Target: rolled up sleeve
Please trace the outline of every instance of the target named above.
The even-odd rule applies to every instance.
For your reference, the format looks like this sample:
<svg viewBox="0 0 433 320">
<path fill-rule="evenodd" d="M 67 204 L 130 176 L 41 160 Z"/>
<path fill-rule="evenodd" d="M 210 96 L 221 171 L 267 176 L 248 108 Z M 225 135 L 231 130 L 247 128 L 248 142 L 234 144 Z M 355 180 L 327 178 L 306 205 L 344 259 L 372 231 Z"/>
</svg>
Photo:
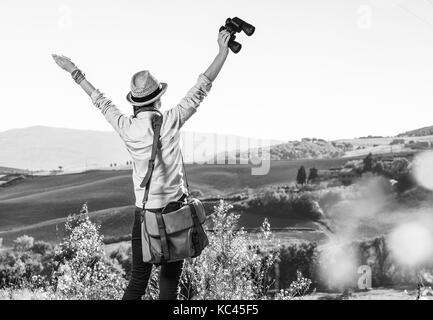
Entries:
<svg viewBox="0 0 433 320">
<path fill-rule="evenodd" d="M 212 87 L 212 83 L 204 74 L 200 74 L 196 83 L 188 92 L 184 98 L 179 102 L 177 106 L 167 111 L 165 116 L 167 122 L 170 126 L 170 129 L 177 129 L 181 128 L 188 119 L 194 114 L 201 103 L 210 91 Z"/>
<path fill-rule="evenodd" d="M 112 101 L 106 98 L 103 93 L 98 90 L 94 90 L 91 96 L 92 101 L 94 105 L 98 108 L 115 130 L 122 136 L 124 128 L 129 124 L 129 117 L 125 116 L 112 102 Z"/>
</svg>

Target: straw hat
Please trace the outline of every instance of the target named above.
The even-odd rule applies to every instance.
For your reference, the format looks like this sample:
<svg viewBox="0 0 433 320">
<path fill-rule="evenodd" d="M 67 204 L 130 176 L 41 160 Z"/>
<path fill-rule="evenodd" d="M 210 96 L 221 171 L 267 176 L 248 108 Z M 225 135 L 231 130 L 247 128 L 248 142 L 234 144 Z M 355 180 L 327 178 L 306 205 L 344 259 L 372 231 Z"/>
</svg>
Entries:
<svg viewBox="0 0 433 320">
<path fill-rule="evenodd" d="M 159 99 L 163 95 L 167 89 L 167 83 L 159 83 L 157 79 L 152 76 L 149 71 L 145 70 L 146 71 L 141 71 L 133 75 L 131 82 L 131 91 L 127 94 L 127 101 L 136 106 L 143 106 L 148 105 Z"/>
</svg>

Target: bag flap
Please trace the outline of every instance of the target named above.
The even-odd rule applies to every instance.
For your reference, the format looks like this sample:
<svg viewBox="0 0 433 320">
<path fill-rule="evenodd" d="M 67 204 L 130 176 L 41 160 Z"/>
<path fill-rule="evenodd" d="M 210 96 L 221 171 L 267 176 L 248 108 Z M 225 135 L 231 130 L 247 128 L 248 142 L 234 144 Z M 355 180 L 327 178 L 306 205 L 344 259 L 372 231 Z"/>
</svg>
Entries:
<svg viewBox="0 0 433 320">
<path fill-rule="evenodd" d="M 191 214 L 191 210 L 190 206 L 192 205 L 195 207 L 196 211 L 200 224 L 203 224 L 206 220 L 206 216 L 204 208 L 201 202 L 197 199 L 193 199 L 186 205 L 179 210 L 168 213 L 162 215 L 165 225 L 166 232 L 168 235 L 185 230 L 190 228 L 194 225 L 193 220 Z M 150 236 L 155 237 L 159 237 L 159 230 L 156 218 L 156 214 L 147 210 L 145 214 L 147 232 Z"/>
</svg>

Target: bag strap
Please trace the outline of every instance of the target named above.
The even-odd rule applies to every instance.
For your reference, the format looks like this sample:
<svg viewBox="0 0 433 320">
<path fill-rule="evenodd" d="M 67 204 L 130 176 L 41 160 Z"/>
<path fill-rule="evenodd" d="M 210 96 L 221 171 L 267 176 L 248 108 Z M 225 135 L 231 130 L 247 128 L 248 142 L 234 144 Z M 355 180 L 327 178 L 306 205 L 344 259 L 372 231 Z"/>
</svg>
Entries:
<svg viewBox="0 0 433 320">
<path fill-rule="evenodd" d="M 154 133 L 151 157 L 148 164 L 148 169 L 145 177 L 142 182 L 140 186 L 141 188 L 145 188 L 145 192 L 143 200 L 143 209 L 145 209 L 145 205 L 148 199 L 151 181 L 155 165 L 156 154 L 158 149 L 161 149 L 162 145 L 160 139 L 160 134 L 163 121 L 163 116 L 160 111 L 156 109 L 152 109 L 148 111 L 153 111 L 157 113 L 152 119 L 152 126 Z"/>
<path fill-rule="evenodd" d="M 185 165 L 183 155 L 181 150 L 181 158 L 183 170 L 183 176 L 184 174 L 187 190 L 187 195 L 190 196 L 190 189 L 188 181 L 187 174 L 185 167 Z"/>
<path fill-rule="evenodd" d="M 162 126 L 163 120 L 163 116 L 159 110 L 155 109 L 148 109 L 147 112 L 150 111 L 158 113 L 158 115 L 155 115 L 152 119 L 152 126 L 154 131 L 154 135 L 152 149 L 151 157 L 148 164 L 148 169 L 145 177 L 142 182 L 140 186 L 142 188 L 146 188 L 145 193 L 143 200 L 143 210 L 148 199 L 149 190 L 152 176 L 155 164 L 156 155 L 157 149 L 161 149 L 162 145 L 160 139 L 160 131 Z M 180 151 L 183 171 L 184 174 L 188 197 L 190 194 L 190 189 L 189 185 L 182 151 Z"/>
<path fill-rule="evenodd" d="M 195 206 L 194 207 L 194 203 L 190 203 L 189 206 L 191 211 L 191 215 L 193 220 L 194 227 L 195 225 L 196 227 L 201 225 L 201 224 L 198 217 Z"/>
<path fill-rule="evenodd" d="M 162 214 L 161 212 L 160 212 L 155 213 L 155 214 L 157 221 L 161 241 L 161 245 L 163 256 L 164 261 L 168 261 L 170 257 L 166 230 L 165 225 Z"/>
<path fill-rule="evenodd" d="M 155 165 L 157 150 L 161 149 L 162 145 L 160 140 L 160 136 L 163 120 L 163 116 L 159 110 L 155 109 L 145 110 L 148 111 L 152 111 L 157 113 L 157 115 L 154 115 L 152 119 L 152 126 L 154 133 L 151 156 L 149 160 L 148 167 L 145 178 L 143 180 L 140 186 L 141 188 L 145 188 L 145 193 L 143 198 L 143 202 L 142 213 L 145 224 L 145 206 L 147 202 L 153 173 Z M 169 260 L 169 251 L 165 226 L 161 212 L 155 213 L 157 221 L 158 226 L 161 240 L 161 245 L 163 253 L 163 260 Z"/>
<path fill-rule="evenodd" d="M 196 252 L 201 252 L 204 248 L 199 238 L 198 230 L 201 226 L 201 224 L 197 214 L 196 209 L 193 203 L 190 203 L 189 206 L 190 208 L 194 226 L 192 238 L 193 245 L 196 250 Z"/>
</svg>

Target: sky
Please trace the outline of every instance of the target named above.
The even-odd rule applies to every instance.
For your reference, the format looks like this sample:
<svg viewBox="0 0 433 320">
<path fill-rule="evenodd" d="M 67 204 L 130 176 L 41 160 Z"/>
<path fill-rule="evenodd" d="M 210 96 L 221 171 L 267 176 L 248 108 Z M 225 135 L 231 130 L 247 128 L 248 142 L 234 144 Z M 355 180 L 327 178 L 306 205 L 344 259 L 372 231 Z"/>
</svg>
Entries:
<svg viewBox="0 0 433 320">
<path fill-rule="evenodd" d="M 37 125 L 109 131 L 111 127 L 93 106 L 88 96 L 52 60 L 51 53 L 63 54 L 70 57 L 94 85 L 102 91 L 126 114 L 131 114 L 131 107 L 125 99 L 132 74 L 140 70 L 149 70 L 158 80 L 168 83 L 168 89 L 162 100 L 164 110 L 175 106 L 194 84 L 199 74 L 205 71 L 218 52 L 217 37 L 218 29 L 228 17 L 238 16 L 256 26 L 256 32 L 251 38 L 243 34 L 237 37 L 244 47 L 238 55 L 230 54 L 224 67 L 198 112 L 185 126 L 186 131 L 233 134 L 264 139 L 293 140 L 309 137 L 329 139 L 350 138 L 368 135 L 390 136 L 409 130 L 433 124 L 433 0 L 230 0 L 208 1 L 203 0 L 169 1 L 127 0 L 115 1 L 1 0 L 0 5 L 0 111 L 0 131 Z"/>
</svg>

